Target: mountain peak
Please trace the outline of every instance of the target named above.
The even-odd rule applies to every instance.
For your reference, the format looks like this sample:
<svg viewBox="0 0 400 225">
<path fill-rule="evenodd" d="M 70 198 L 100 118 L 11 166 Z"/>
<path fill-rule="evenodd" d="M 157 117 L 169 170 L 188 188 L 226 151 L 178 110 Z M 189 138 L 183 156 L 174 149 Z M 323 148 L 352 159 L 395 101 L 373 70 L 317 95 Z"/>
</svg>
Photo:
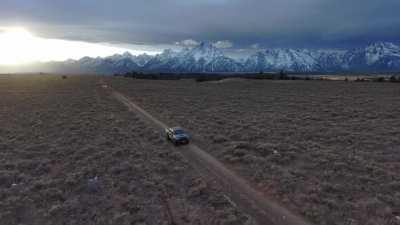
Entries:
<svg viewBox="0 0 400 225">
<path fill-rule="evenodd" d="M 133 57 L 133 56 L 129 51 L 125 51 L 122 55 L 122 56 L 127 57 Z"/>
<path fill-rule="evenodd" d="M 201 58 L 205 59 L 208 62 L 218 57 L 220 57 L 224 56 L 224 53 L 219 49 L 213 46 L 211 43 L 207 42 L 201 42 L 198 46 L 189 51 L 188 54 L 189 55 L 193 56 L 196 60 L 199 60 Z"/>
</svg>

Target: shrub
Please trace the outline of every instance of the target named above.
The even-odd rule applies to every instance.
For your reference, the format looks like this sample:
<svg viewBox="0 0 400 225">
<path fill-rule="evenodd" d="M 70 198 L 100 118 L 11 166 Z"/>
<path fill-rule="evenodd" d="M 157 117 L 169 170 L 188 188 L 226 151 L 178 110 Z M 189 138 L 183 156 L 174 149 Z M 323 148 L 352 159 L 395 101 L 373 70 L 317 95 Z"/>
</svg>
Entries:
<svg viewBox="0 0 400 225">
<path fill-rule="evenodd" d="M 123 75 L 124 77 L 136 79 L 140 79 L 159 80 L 177 80 L 181 79 L 181 76 L 179 74 L 169 73 L 157 73 L 145 74 L 141 72 L 137 72 L 133 71 L 132 72 L 128 72 Z"/>
<path fill-rule="evenodd" d="M 281 70 L 279 74 L 279 79 L 282 80 L 288 80 L 289 78 L 286 73 L 282 70 Z"/>
<path fill-rule="evenodd" d="M 390 82 L 400 82 L 400 77 L 398 78 L 396 78 L 393 74 L 389 79 Z"/>
<path fill-rule="evenodd" d="M 376 82 L 384 82 L 385 80 L 385 78 L 383 77 L 379 77 L 373 80 Z"/>
</svg>

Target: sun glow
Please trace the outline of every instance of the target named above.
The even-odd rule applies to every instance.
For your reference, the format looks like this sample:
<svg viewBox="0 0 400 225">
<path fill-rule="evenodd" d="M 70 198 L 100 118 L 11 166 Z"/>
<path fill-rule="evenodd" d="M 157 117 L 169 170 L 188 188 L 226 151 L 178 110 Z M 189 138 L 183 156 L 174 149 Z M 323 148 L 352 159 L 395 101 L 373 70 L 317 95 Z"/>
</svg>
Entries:
<svg viewBox="0 0 400 225">
<path fill-rule="evenodd" d="M 117 53 L 121 53 L 128 50 L 123 48 L 111 46 L 106 44 L 97 44 L 84 42 L 55 39 L 49 39 L 38 37 L 21 27 L 10 27 L 6 28 L 0 28 L 0 64 L 5 65 L 14 65 L 25 64 L 40 61 L 40 62 L 47 61 L 59 61 L 69 59 L 77 59 L 86 56 L 96 57 L 99 56 L 108 56 Z M 131 50 L 131 52 L 135 54 L 136 52 Z"/>
</svg>

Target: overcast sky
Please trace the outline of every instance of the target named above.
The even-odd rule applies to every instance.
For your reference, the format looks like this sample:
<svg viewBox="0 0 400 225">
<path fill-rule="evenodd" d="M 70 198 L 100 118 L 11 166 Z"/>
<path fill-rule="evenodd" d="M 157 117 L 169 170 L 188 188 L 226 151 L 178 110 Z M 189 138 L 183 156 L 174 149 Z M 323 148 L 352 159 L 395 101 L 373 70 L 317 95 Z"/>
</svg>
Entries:
<svg viewBox="0 0 400 225">
<path fill-rule="evenodd" d="M 222 48 L 233 49 L 244 49 L 274 47 L 303 47 L 330 48 L 356 46 L 361 46 L 374 41 L 392 41 L 397 42 L 400 36 L 400 0 L 139 0 L 0 0 L 0 26 L 22 26 L 27 28 L 35 34 L 43 37 L 91 42 L 104 42 L 122 45 L 141 45 L 147 49 L 160 49 L 166 46 L 177 44 L 190 44 L 201 40 L 219 42 Z"/>
</svg>

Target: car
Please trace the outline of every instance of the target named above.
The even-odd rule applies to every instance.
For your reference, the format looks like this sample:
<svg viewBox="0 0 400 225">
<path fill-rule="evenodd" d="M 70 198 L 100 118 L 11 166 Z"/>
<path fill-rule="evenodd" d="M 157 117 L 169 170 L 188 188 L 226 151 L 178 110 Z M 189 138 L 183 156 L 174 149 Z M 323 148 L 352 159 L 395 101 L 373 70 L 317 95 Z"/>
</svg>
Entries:
<svg viewBox="0 0 400 225">
<path fill-rule="evenodd" d="M 179 127 L 173 127 L 169 128 L 166 128 L 165 131 L 166 135 L 166 139 L 170 141 L 175 145 L 185 144 L 189 144 L 189 135 L 183 128 Z"/>
</svg>

